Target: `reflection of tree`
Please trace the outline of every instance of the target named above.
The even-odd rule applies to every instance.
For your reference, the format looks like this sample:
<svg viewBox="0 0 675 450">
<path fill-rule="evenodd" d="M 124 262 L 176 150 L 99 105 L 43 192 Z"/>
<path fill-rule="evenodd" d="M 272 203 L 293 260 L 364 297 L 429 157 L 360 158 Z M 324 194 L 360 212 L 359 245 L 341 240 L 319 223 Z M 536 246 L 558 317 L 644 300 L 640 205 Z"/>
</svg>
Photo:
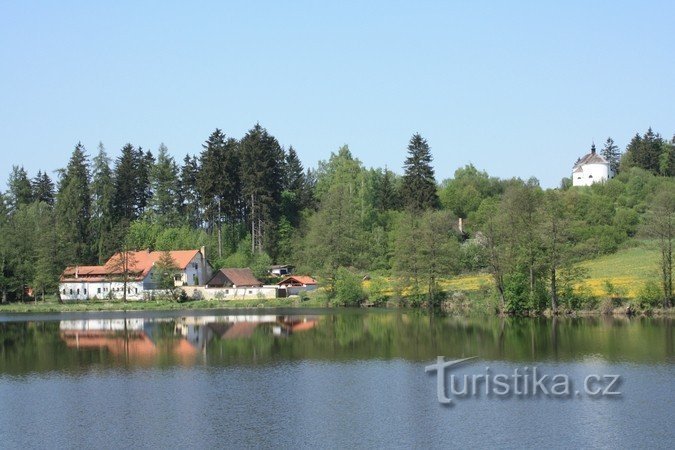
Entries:
<svg viewBox="0 0 675 450">
<path fill-rule="evenodd" d="M 567 317 L 527 319 L 482 317 L 470 318 L 437 316 L 432 319 L 418 311 L 372 312 L 351 311 L 342 313 L 320 316 L 313 327 L 281 336 L 274 335 L 272 329 L 289 321 L 271 322 L 266 324 L 241 322 L 241 329 L 250 324 L 250 333 L 226 334 L 233 323 L 217 322 L 202 324 L 200 329 L 211 330 L 208 339 L 206 333 L 199 334 L 199 347 L 177 332 L 178 320 L 159 320 L 138 329 L 84 332 L 80 331 L 78 347 L 73 332 L 59 329 L 59 322 L 24 322 L 0 323 L 0 374 L 17 374 L 58 370 L 81 370 L 83 364 L 107 366 L 121 365 L 168 366 L 192 364 L 202 348 L 209 365 L 244 365 L 303 360 L 328 361 L 345 361 L 400 358 L 415 361 L 432 361 L 440 354 L 450 358 L 477 356 L 485 360 L 524 361 L 574 361 L 585 355 L 593 354 L 610 361 L 660 362 L 669 361 L 675 356 L 673 345 L 673 318 L 648 318 L 630 321 L 599 318 L 572 319 Z"/>
</svg>

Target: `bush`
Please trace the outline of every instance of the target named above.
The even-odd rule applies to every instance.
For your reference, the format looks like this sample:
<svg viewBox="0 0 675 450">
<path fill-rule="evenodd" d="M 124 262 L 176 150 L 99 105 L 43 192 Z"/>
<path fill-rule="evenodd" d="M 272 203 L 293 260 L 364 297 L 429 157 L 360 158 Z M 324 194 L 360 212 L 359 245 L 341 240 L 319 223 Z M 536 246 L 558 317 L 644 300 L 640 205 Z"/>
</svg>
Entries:
<svg viewBox="0 0 675 450">
<path fill-rule="evenodd" d="M 529 308 L 529 287 L 527 278 L 522 273 L 517 273 L 506 276 L 504 279 L 504 295 L 506 302 L 505 309 L 508 314 L 519 315 L 525 314 Z"/>
<path fill-rule="evenodd" d="M 647 309 L 657 307 L 662 304 L 663 297 L 661 289 L 656 281 L 647 281 L 640 290 L 637 297 L 638 303 L 641 309 Z"/>
<path fill-rule="evenodd" d="M 386 280 L 380 277 L 372 279 L 367 292 L 369 301 L 373 303 L 374 305 L 379 306 L 385 305 L 389 299 L 389 295 L 387 293 L 387 288 L 388 286 Z"/>
<path fill-rule="evenodd" d="M 333 302 L 337 305 L 348 306 L 358 306 L 365 298 L 361 282 L 361 277 L 357 274 L 353 273 L 347 269 L 342 267 L 338 269 L 335 277 L 334 294 Z"/>
</svg>

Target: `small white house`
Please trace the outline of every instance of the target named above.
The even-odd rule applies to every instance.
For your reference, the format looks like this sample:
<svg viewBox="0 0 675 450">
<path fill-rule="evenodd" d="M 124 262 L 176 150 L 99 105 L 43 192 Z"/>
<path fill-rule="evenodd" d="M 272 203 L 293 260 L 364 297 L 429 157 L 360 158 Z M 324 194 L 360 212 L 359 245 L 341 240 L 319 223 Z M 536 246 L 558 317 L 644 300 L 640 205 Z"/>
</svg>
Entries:
<svg viewBox="0 0 675 450">
<path fill-rule="evenodd" d="M 114 254 L 103 266 L 72 266 L 65 269 L 60 278 L 59 291 L 61 300 L 80 300 L 113 298 L 118 299 L 123 298 L 126 288 L 126 299 L 131 300 L 142 300 L 151 291 L 158 288 L 155 266 L 164 252 L 147 250 L 145 251 L 134 251 Z M 169 252 L 179 270 L 174 276 L 174 286 L 192 286 L 205 285 L 213 270 L 205 257 L 204 248 L 200 250 L 182 250 Z M 127 280 L 125 289 L 124 278 Z"/>
<path fill-rule="evenodd" d="M 614 177 L 614 174 L 610 168 L 609 162 L 603 157 L 596 153 L 595 145 L 592 145 L 591 152 L 579 159 L 574 165 L 572 175 L 573 186 L 589 186 L 595 183 L 605 181 Z"/>
</svg>

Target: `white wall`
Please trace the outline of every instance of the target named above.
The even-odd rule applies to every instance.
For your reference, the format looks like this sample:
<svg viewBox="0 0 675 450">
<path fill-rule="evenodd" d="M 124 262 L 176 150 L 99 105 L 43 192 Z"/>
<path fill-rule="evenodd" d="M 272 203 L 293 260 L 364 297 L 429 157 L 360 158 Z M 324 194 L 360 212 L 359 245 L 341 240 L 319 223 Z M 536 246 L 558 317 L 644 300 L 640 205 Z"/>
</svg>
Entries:
<svg viewBox="0 0 675 450">
<path fill-rule="evenodd" d="M 573 182 L 573 186 L 589 186 L 594 183 L 604 181 L 610 178 L 612 174 L 607 164 L 586 164 L 582 166 L 582 172 L 572 173 Z"/>
<path fill-rule="evenodd" d="M 73 300 L 106 299 L 112 297 L 118 299 L 123 298 L 123 293 L 124 283 L 120 282 L 83 282 L 68 282 L 59 284 L 59 291 L 61 300 Z M 133 281 L 127 283 L 127 299 L 132 300 L 142 300 L 144 291 L 142 282 Z"/>
<path fill-rule="evenodd" d="M 287 295 L 299 295 L 300 292 L 307 291 L 312 291 L 317 289 L 317 285 L 304 285 L 302 286 L 288 286 L 286 287 L 287 291 Z"/>
<path fill-rule="evenodd" d="M 204 272 L 206 272 L 206 277 L 210 277 L 211 268 L 206 263 L 206 271 L 203 270 L 205 263 L 200 253 L 197 253 L 193 259 L 190 262 L 186 268 L 181 274 L 181 282 L 176 282 L 176 286 L 184 286 L 205 285 L 208 280 L 204 277 Z M 151 290 L 157 288 L 157 284 L 153 276 L 155 270 L 153 266 L 143 282 L 144 290 Z M 195 274 L 197 277 L 197 284 L 195 284 Z"/>
<path fill-rule="evenodd" d="M 201 286 L 187 286 L 182 288 L 190 298 L 200 297 L 207 300 L 218 299 L 227 300 L 260 299 L 268 299 L 277 297 L 277 286 L 250 287 L 228 288 L 208 288 Z"/>
</svg>

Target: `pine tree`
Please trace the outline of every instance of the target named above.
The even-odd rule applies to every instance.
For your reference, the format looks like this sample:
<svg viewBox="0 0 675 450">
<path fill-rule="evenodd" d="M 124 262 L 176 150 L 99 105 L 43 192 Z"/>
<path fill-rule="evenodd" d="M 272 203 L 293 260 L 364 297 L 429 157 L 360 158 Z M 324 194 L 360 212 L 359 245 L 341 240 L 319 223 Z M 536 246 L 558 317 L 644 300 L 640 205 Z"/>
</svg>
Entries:
<svg viewBox="0 0 675 450">
<path fill-rule="evenodd" d="M 111 160 L 108 156 L 102 143 L 99 143 L 98 153 L 93 162 L 92 197 L 92 227 L 94 235 L 94 251 L 100 265 L 111 256 L 115 249 L 116 245 L 114 241 L 113 231 L 115 223 L 113 204 L 115 189 L 112 171 L 110 167 Z"/>
<path fill-rule="evenodd" d="M 114 175 L 115 194 L 113 202 L 116 222 L 124 221 L 130 222 L 140 217 L 144 214 L 148 201 L 152 194 L 150 188 L 150 170 L 155 161 L 150 151 L 145 154 L 141 148 L 136 149 L 130 144 L 126 144 L 122 149 L 122 153 L 116 160 Z"/>
<path fill-rule="evenodd" d="M 661 164 L 661 157 L 663 150 L 664 139 L 650 128 L 642 137 L 637 133 L 628 145 L 622 164 L 625 167 L 639 167 L 649 171 L 656 175 L 660 174 Z"/>
<path fill-rule="evenodd" d="M 62 256 L 65 264 L 85 264 L 91 261 L 91 223 L 91 207 L 89 165 L 85 149 L 79 142 L 74 150 L 69 162 L 59 181 L 59 187 L 56 204 L 56 226 L 59 242 L 62 247 Z"/>
<path fill-rule="evenodd" d="M 179 211 L 181 218 L 181 222 L 191 228 L 200 228 L 202 221 L 199 206 L 199 196 L 197 186 L 197 179 L 199 172 L 199 166 L 197 158 L 186 155 L 180 173 L 178 197 Z"/>
<path fill-rule="evenodd" d="M 381 211 L 385 211 L 398 209 L 400 202 L 400 197 L 397 192 L 396 179 L 395 174 L 386 168 L 384 170 L 380 170 L 375 174 L 377 174 L 375 190 L 375 207 Z"/>
<path fill-rule="evenodd" d="M 608 137 L 603 148 L 601 152 L 602 155 L 605 159 L 609 163 L 611 171 L 616 175 L 619 170 L 620 157 L 621 155 L 618 146 L 615 145 L 613 139 L 610 137 Z"/>
<path fill-rule="evenodd" d="M 244 137 L 240 143 L 242 189 L 246 203 L 247 221 L 251 226 L 252 234 L 252 246 L 255 252 L 265 251 L 275 259 L 276 253 L 276 241 L 275 230 L 279 217 L 279 208 L 283 183 L 283 168 L 285 156 L 283 151 L 277 140 L 257 123 Z"/>
<path fill-rule="evenodd" d="M 138 179 L 136 206 L 136 210 L 137 217 L 142 217 L 145 213 L 149 202 L 153 194 L 150 181 L 151 179 L 151 172 L 155 162 L 155 158 L 150 150 L 144 153 L 143 152 L 141 147 L 138 148 L 136 163 L 136 171 Z"/>
<path fill-rule="evenodd" d="M 33 200 L 33 195 L 31 183 L 24 168 L 16 165 L 12 167 L 12 171 L 9 177 L 8 186 L 9 187 L 8 196 L 10 211 L 17 211 L 21 205 L 29 205 Z"/>
<path fill-rule="evenodd" d="M 58 282 L 60 265 L 54 250 L 57 248 L 57 238 L 54 226 L 54 219 L 53 212 L 46 202 L 35 204 L 36 211 L 34 239 L 32 245 L 34 256 L 34 270 L 31 285 L 34 290 L 36 301 L 39 295 L 44 302 L 46 293 L 51 292 L 55 292 L 58 288 Z"/>
<path fill-rule="evenodd" d="M 300 216 L 300 212 L 306 207 L 306 203 L 308 196 L 304 169 L 292 145 L 289 149 L 285 159 L 282 200 L 282 214 L 290 223 L 294 227 L 299 226 Z"/>
<path fill-rule="evenodd" d="M 150 175 L 150 184 L 153 195 L 149 202 L 149 209 L 153 221 L 164 227 L 179 226 L 178 199 L 178 168 L 173 158 L 169 155 L 166 146 L 162 143 L 159 148 L 156 162 L 152 168 Z"/>
<path fill-rule="evenodd" d="M 434 171 L 431 165 L 432 159 L 429 146 L 426 140 L 422 138 L 420 134 L 414 134 L 411 139 L 408 146 L 408 151 L 409 155 L 406 159 L 404 166 L 405 172 L 401 189 L 401 195 L 405 207 L 415 210 L 422 210 L 439 207 L 439 199 L 437 193 L 437 188 L 434 176 Z"/>
<path fill-rule="evenodd" d="M 39 202 L 43 202 L 53 207 L 55 201 L 54 184 L 46 172 L 39 171 L 32 182 L 33 200 Z"/>
</svg>

